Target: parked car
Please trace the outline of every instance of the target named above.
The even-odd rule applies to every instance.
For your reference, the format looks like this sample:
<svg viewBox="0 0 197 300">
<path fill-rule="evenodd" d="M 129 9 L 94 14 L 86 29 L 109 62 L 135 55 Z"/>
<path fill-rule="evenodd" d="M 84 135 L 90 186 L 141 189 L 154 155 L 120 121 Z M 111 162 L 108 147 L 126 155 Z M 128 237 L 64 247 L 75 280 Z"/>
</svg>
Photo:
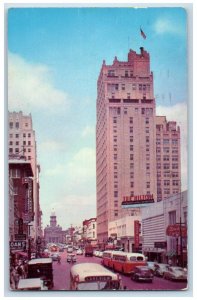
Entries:
<svg viewBox="0 0 197 300">
<path fill-rule="evenodd" d="M 76 252 L 77 255 L 83 255 L 83 253 L 82 249 L 78 249 Z"/>
<path fill-rule="evenodd" d="M 72 253 L 73 251 L 73 247 L 72 246 L 68 246 L 67 251 L 67 253 Z"/>
<path fill-rule="evenodd" d="M 168 264 L 160 263 L 156 263 L 155 266 L 155 270 L 154 274 L 159 277 L 163 277 L 164 272 L 167 271 L 167 267 L 169 267 L 169 266 Z"/>
<path fill-rule="evenodd" d="M 147 266 L 151 271 L 153 274 L 154 274 L 156 266 L 155 267 L 155 262 L 151 261 L 147 261 Z"/>
<path fill-rule="evenodd" d="M 101 258 L 103 257 L 103 251 L 98 251 L 98 255 L 97 256 Z"/>
<path fill-rule="evenodd" d="M 76 262 L 76 255 L 72 253 L 70 254 L 68 254 L 67 257 L 67 262 L 70 262 L 68 263 L 72 262 Z"/>
<path fill-rule="evenodd" d="M 183 281 L 187 281 L 187 270 L 181 267 L 171 266 L 173 267 L 167 267 L 167 270 L 164 272 L 163 277 L 163 278 L 171 280 Z"/>
<path fill-rule="evenodd" d="M 51 253 L 50 257 L 52 258 L 52 261 L 58 261 L 58 258 L 61 256 L 57 253 Z"/>
<path fill-rule="evenodd" d="M 150 267 L 144 266 L 136 266 L 133 271 L 131 275 L 131 279 L 132 279 L 136 281 L 141 281 L 145 282 L 143 281 L 152 282 L 154 277 L 154 276 L 150 269 L 148 268 Z"/>
</svg>

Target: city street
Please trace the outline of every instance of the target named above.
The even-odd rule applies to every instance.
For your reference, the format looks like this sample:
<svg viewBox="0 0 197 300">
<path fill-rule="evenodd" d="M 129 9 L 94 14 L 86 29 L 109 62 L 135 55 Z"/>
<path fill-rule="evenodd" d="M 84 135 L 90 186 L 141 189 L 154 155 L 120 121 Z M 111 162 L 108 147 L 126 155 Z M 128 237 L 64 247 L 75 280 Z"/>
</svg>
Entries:
<svg viewBox="0 0 197 300">
<path fill-rule="evenodd" d="M 175 282 L 171 281 L 161 278 L 155 276 L 153 282 L 154 283 L 146 283 L 136 282 L 130 279 L 131 278 L 120 273 L 122 280 L 123 286 L 127 286 L 127 290 L 182 290 L 186 288 L 188 283 L 184 282 Z M 59 263 L 55 261 L 54 260 L 53 265 L 54 287 L 53 290 L 69 290 L 70 288 L 70 278 L 69 280 L 70 269 L 72 265 L 66 261 L 67 253 L 65 249 L 61 254 L 61 264 L 57 264 Z M 77 263 L 88 262 L 101 263 L 101 258 L 95 257 L 86 257 L 83 255 L 78 255 L 77 258 Z"/>
</svg>

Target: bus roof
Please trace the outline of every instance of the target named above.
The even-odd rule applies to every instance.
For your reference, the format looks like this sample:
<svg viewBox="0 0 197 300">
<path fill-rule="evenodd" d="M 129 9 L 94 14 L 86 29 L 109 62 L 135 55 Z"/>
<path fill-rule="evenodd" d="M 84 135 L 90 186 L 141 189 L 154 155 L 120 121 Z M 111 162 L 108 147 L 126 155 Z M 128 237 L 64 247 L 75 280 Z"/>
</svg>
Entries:
<svg viewBox="0 0 197 300">
<path fill-rule="evenodd" d="M 52 258 L 39 258 L 37 259 L 33 259 L 28 262 L 28 265 L 41 264 L 52 263 Z"/>
<path fill-rule="evenodd" d="M 127 252 L 119 251 L 111 250 L 107 250 L 103 252 L 106 253 L 111 253 L 113 255 L 118 255 L 125 256 L 129 257 L 129 258 L 133 256 L 137 256 L 140 257 L 138 256 L 145 258 L 145 256 L 141 253 L 137 253 Z"/>
<path fill-rule="evenodd" d="M 99 264 L 95 263 L 81 263 L 74 265 L 71 269 L 71 273 L 73 277 L 78 275 L 79 277 L 79 281 L 83 282 L 87 276 L 111 276 L 112 280 L 117 280 L 118 276 L 118 275 L 108 270 Z"/>
<path fill-rule="evenodd" d="M 29 278 L 27 279 L 21 279 L 19 280 L 18 289 L 36 288 L 41 288 L 42 284 L 42 282 L 40 278 Z"/>
</svg>

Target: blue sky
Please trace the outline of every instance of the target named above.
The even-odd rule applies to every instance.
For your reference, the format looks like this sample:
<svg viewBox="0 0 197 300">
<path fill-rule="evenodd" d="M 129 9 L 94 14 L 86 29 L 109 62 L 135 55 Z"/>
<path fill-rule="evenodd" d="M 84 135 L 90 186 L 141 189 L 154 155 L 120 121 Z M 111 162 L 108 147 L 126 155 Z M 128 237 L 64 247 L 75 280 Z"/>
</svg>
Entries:
<svg viewBox="0 0 197 300">
<path fill-rule="evenodd" d="M 143 46 L 150 53 L 151 61 L 151 69 L 154 74 L 154 85 L 158 114 L 167 115 L 169 120 L 177 120 L 182 130 L 182 176 L 183 188 L 187 187 L 187 167 L 186 163 L 187 131 L 187 108 L 187 14 L 183 8 L 163 8 L 135 9 L 129 8 L 16 8 L 8 10 L 8 83 L 9 109 L 32 114 L 34 128 L 36 132 L 38 155 L 38 160 L 41 166 L 40 187 L 40 200 L 43 213 L 43 221 L 44 227 L 49 221 L 49 216 L 53 208 L 56 212 L 59 224 L 64 227 L 81 223 L 84 219 L 96 216 L 95 159 L 96 89 L 97 79 L 104 58 L 107 64 L 111 64 L 115 56 L 120 60 L 126 60 L 129 48 L 139 52 L 139 47 Z M 143 39 L 140 34 L 141 26 L 148 39 Z"/>
</svg>

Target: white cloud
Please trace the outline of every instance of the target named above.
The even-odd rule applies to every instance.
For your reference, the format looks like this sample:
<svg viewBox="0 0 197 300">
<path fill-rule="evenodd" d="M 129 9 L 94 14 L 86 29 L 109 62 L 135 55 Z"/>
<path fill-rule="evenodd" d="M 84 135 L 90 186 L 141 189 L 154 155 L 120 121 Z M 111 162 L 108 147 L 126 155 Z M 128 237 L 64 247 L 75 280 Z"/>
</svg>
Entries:
<svg viewBox="0 0 197 300">
<path fill-rule="evenodd" d="M 63 142 L 58 142 L 54 140 L 46 140 L 42 142 L 39 145 L 39 151 L 44 151 L 42 152 L 48 151 L 53 152 L 57 151 L 57 152 L 66 150 L 66 144 Z"/>
<path fill-rule="evenodd" d="M 167 117 L 167 121 L 176 121 L 178 126 L 180 126 L 181 138 L 181 164 L 182 190 L 186 190 L 188 185 L 187 181 L 188 177 L 187 160 L 188 159 L 187 155 L 188 151 L 187 138 L 188 137 L 187 130 L 187 105 L 184 103 L 179 103 L 175 105 L 167 107 L 165 106 L 157 106 L 157 107 L 156 111 L 158 116 L 162 116 L 162 115 Z"/>
<path fill-rule="evenodd" d="M 154 25 L 154 29 L 157 34 L 166 34 L 164 33 L 176 34 L 181 35 L 182 33 L 183 32 L 181 27 L 176 24 L 176 23 L 171 20 L 167 18 L 159 18 L 161 19 L 157 19 Z"/>
<path fill-rule="evenodd" d="M 20 110 L 26 113 L 43 110 L 53 114 L 59 111 L 66 110 L 69 104 L 68 96 L 64 92 L 59 90 L 54 87 L 52 81 L 51 76 L 51 72 L 47 66 L 39 64 L 30 63 L 26 61 L 21 57 L 15 54 L 9 53 L 8 58 L 8 106 L 10 111 L 18 111 Z"/>
<path fill-rule="evenodd" d="M 91 136 L 95 134 L 95 127 L 87 126 L 83 129 L 82 133 L 82 137 L 86 138 L 87 137 Z"/>
</svg>

